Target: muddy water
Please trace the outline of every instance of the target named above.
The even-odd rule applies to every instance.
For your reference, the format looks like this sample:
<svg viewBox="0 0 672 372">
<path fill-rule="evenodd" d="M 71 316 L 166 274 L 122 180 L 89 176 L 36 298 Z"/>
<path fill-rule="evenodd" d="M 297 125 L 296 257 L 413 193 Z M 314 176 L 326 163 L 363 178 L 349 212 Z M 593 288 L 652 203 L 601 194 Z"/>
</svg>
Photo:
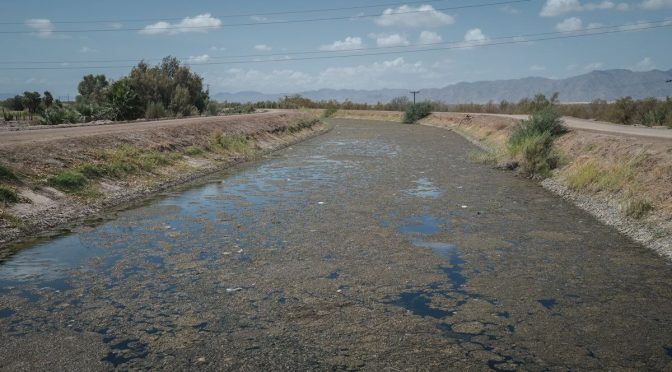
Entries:
<svg viewBox="0 0 672 372">
<path fill-rule="evenodd" d="M 672 272 L 670 264 L 532 183 L 465 160 L 471 144 L 440 128 L 337 120 L 333 132 L 278 153 L 261 162 L 213 178 L 200 186 L 163 196 L 143 206 L 120 212 L 105 221 L 61 236 L 16 247 L 16 253 L 0 264 L 0 369 L 181 369 L 306 370 L 358 369 L 369 370 L 469 370 L 672 369 Z"/>
</svg>

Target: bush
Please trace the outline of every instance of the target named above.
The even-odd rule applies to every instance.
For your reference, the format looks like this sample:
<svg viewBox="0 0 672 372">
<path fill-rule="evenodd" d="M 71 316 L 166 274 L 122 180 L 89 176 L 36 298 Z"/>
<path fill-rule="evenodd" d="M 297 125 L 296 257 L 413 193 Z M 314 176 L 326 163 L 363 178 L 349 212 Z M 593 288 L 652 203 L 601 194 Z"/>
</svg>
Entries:
<svg viewBox="0 0 672 372">
<path fill-rule="evenodd" d="M 219 113 L 219 105 L 215 102 L 212 101 L 208 103 L 206 107 L 206 113 L 210 116 L 217 116 Z"/>
<path fill-rule="evenodd" d="M 148 104 L 145 113 L 145 118 L 148 119 L 159 119 L 168 116 L 165 108 L 162 103 L 158 102 L 153 102 Z"/>
<path fill-rule="evenodd" d="M 0 180 L 7 181 L 16 181 L 19 179 L 18 178 L 14 172 L 10 169 L 9 168 L 2 165 L 0 165 Z"/>
<path fill-rule="evenodd" d="M 6 204 L 19 202 L 19 198 L 16 192 L 12 189 L 3 185 L 0 185 L 0 202 Z"/>
<path fill-rule="evenodd" d="M 338 110 L 337 108 L 331 107 L 329 108 L 327 108 L 324 112 L 323 117 L 326 118 L 333 117 L 331 116 L 335 115 Z"/>
<path fill-rule="evenodd" d="M 102 120 L 114 120 L 114 110 L 109 106 L 105 106 L 94 103 L 90 103 L 83 99 L 78 97 L 77 101 L 74 106 L 75 110 L 82 116 L 82 122 L 88 122 Z"/>
<path fill-rule="evenodd" d="M 547 107 L 532 114 L 528 120 L 522 122 L 514 131 L 510 136 L 508 145 L 510 153 L 514 156 L 521 156 L 522 164 L 522 168 L 525 173 L 532 177 L 539 176 L 545 177 L 553 169 L 557 167 L 558 157 L 553 148 L 553 143 L 555 138 L 566 131 L 560 118 L 560 114 L 551 107 Z"/>
<path fill-rule="evenodd" d="M 430 102 L 422 102 L 410 106 L 406 109 L 404 117 L 403 122 L 407 124 L 412 124 L 423 118 L 424 118 L 431 114 L 432 106 Z"/>
<path fill-rule="evenodd" d="M 81 190 L 88 185 L 88 181 L 86 177 L 81 173 L 77 171 L 65 171 L 57 175 L 53 176 L 48 179 L 48 184 L 51 186 L 67 192 L 75 192 Z"/>
<path fill-rule="evenodd" d="M 80 123 L 84 121 L 84 117 L 77 111 L 65 108 L 53 107 L 45 109 L 39 122 L 43 125 L 71 124 Z"/>
</svg>

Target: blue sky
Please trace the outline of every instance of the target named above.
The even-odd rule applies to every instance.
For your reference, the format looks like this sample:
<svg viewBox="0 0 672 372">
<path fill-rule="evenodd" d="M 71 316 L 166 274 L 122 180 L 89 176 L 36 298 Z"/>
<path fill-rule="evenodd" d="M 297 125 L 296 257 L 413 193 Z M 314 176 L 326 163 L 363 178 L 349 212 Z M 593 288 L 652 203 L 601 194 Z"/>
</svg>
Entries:
<svg viewBox="0 0 672 372">
<path fill-rule="evenodd" d="M 322 2 L 300 0 L 278 1 L 200 1 L 144 0 L 90 1 L 78 0 L 48 1 L 25 0 L 3 4 L 0 31 L 25 33 L 0 33 L 0 93 L 49 90 L 60 96 L 76 94 L 77 83 L 85 73 L 103 73 L 114 80 L 129 72 L 129 66 L 144 58 L 153 61 L 166 55 L 178 56 L 203 76 L 213 93 L 252 90 L 268 93 L 291 92 L 324 88 L 347 88 L 358 89 L 439 87 L 462 81 L 506 79 L 533 76 L 559 78 L 576 75 L 596 69 L 624 68 L 642 70 L 672 69 L 672 27 L 575 38 L 481 47 L 497 41 L 499 37 L 560 31 L 582 33 L 601 30 L 605 27 L 634 24 L 648 26 L 645 22 L 666 21 L 655 25 L 672 25 L 672 0 L 533 0 L 511 4 L 463 9 L 444 9 L 506 0 L 454 0 L 402 3 L 394 0 Z M 314 51 L 313 56 L 351 55 L 364 52 L 346 49 L 382 48 L 373 50 L 390 54 L 326 59 L 296 60 L 295 52 Z M 266 13 L 329 8 L 356 7 L 393 3 L 386 6 L 311 13 L 260 15 Z M 407 52 L 421 43 L 462 48 L 415 53 Z M 345 17 L 341 20 L 277 24 L 262 23 L 327 17 Z M 59 70 L 12 70 L 7 67 L 63 67 Z M 206 64 L 231 61 L 227 56 L 254 55 L 238 58 L 241 64 Z M 96 23 L 58 23 L 62 21 L 105 21 Z M 107 32 L 82 31 L 92 29 L 115 30 Z M 263 59 L 286 60 L 270 62 L 255 62 Z M 26 62 L 55 62 L 48 64 L 31 64 Z M 65 30 L 75 30 L 84 32 L 58 33 Z M 254 24 L 247 26 L 230 26 L 239 23 Z M 112 66 L 96 70 L 92 66 Z M 126 59 L 119 62 L 96 62 Z"/>
</svg>

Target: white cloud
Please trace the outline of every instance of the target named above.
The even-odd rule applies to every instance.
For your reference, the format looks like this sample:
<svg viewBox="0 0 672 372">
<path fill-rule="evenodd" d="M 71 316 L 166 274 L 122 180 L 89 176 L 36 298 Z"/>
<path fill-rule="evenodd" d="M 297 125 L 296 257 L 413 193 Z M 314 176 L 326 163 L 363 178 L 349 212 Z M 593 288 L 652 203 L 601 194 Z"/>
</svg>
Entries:
<svg viewBox="0 0 672 372">
<path fill-rule="evenodd" d="M 672 8 L 672 0 L 644 0 L 640 5 L 642 8 L 647 9 L 655 9 L 668 8 Z"/>
<path fill-rule="evenodd" d="M 96 49 L 85 46 L 84 46 L 80 48 L 79 52 L 83 54 L 94 53 L 98 52 L 98 50 Z"/>
<path fill-rule="evenodd" d="M 251 16 L 250 19 L 256 22 L 264 22 L 268 20 L 268 18 L 262 16 L 258 16 L 254 15 L 255 16 Z"/>
<path fill-rule="evenodd" d="M 168 22 L 162 21 L 147 26 L 139 32 L 141 33 L 150 35 L 163 34 L 167 34 L 171 35 L 175 34 L 191 32 L 198 32 L 205 33 L 212 29 L 216 29 L 221 27 L 222 23 L 220 19 L 212 17 L 211 13 L 206 13 L 191 17 L 187 17 L 177 23 L 172 24 Z"/>
<path fill-rule="evenodd" d="M 622 11 L 626 11 L 630 9 L 630 5 L 627 3 L 621 3 L 616 6 L 616 10 Z"/>
<path fill-rule="evenodd" d="M 555 28 L 559 31 L 564 32 L 577 31 L 582 29 L 583 27 L 583 23 L 581 19 L 577 17 L 572 17 L 564 20 L 558 23 Z"/>
<path fill-rule="evenodd" d="M 541 16 L 546 17 L 552 17 L 561 16 L 569 13 L 596 10 L 604 10 L 616 8 L 620 10 L 624 10 L 622 4 L 617 4 L 609 0 L 605 0 L 600 2 L 588 3 L 583 4 L 578 0 L 547 0 L 540 13 Z"/>
<path fill-rule="evenodd" d="M 399 34 L 395 33 L 396 34 L 370 34 L 369 37 L 376 40 L 376 45 L 380 47 L 408 46 L 410 43 L 406 36 L 406 35 Z"/>
<path fill-rule="evenodd" d="M 520 14 L 520 10 L 510 5 L 506 5 L 499 8 L 500 11 L 511 15 L 515 15 Z"/>
<path fill-rule="evenodd" d="M 265 44 L 258 44 L 253 47 L 253 48 L 258 51 L 262 51 L 267 52 L 272 50 L 272 47 L 269 46 Z"/>
<path fill-rule="evenodd" d="M 439 43 L 443 41 L 442 37 L 437 33 L 430 31 L 422 31 L 420 35 L 419 34 L 418 43 L 421 44 L 434 44 Z"/>
<path fill-rule="evenodd" d="M 212 46 L 208 49 L 211 51 L 216 52 L 220 51 L 224 51 L 227 49 L 224 47 Z"/>
<path fill-rule="evenodd" d="M 546 69 L 546 67 L 539 65 L 532 65 L 531 67 L 530 65 L 530 70 L 536 72 L 545 71 Z"/>
<path fill-rule="evenodd" d="M 188 63 L 202 63 L 206 62 L 210 60 L 210 56 L 207 54 L 202 54 L 204 55 L 196 56 L 190 56 L 188 59 Z"/>
<path fill-rule="evenodd" d="M 604 66 L 605 65 L 601 62 L 594 62 L 589 64 L 584 67 L 584 70 L 590 71 L 602 69 Z"/>
<path fill-rule="evenodd" d="M 25 24 L 30 28 L 36 31 L 37 35 L 44 38 L 49 37 L 53 35 L 54 27 L 53 23 L 48 19 L 28 19 Z"/>
<path fill-rule="evenodd" d="M 113 29 L 119 29 L 123 27 L 123 24 L 118 22 L 114 22 L 109 24 L 109 27 Z"/>
<path fill-rule="evenodd" d="M 648 71 L 653 69 L 656 67 L 654 62 L 650 57 L 646 57 L 640 61 L 636 64 L 634 69 L 636 70 L 643 71 Z"/>
<path fill-rule="evenodd" d="M 254 90 L 266 92 L 293 92 L 325 88 L 342 89 L 369 89 L 392 88 L 405 88 L 410 85 L 427 86 L 432 86 L 446 82 L 450 61 L 446 60 L 426 67 L 421 61 L 410 62 L 401 57 L 393 59 L 364 64 L 328 67 L 312 74 L 290 69 L 281 69 L 269 71 L 264 71 L 255 69 L 233 68 L 221 73 L 205 76 L 208 81 L 215 86 L 217 90 L 235 91 L 244 90 Z"/>
<path fill-rule="evenodd" d="M 431 5 L 421 5 L 417 7 L 403 5 L 395 9 L 390 8 L 386 9 L 380 17 L 375 18 L 375 23 L 380 26 L 415 27 L 438 27 L 452 24 L 456 21 L 451 15 L 438 11 Z"/>
<path fill-rule="evenodd" d="M 458 44 L 457 43 L 458 47 L 465 49 L 469 49 L 476 46 L 486 44 L 490 39 L 483 33 L 481 29 L 476 28 L 467 31 L 464 37 L 464 41 Z"/>
<path fill-rule="evenodd" d="M 343 40 L 338 40 L 330 44 L 320 46 L 320 50 L 332 51 L 343 50 L 359 49 L 365 46 L 360 37 L 352 37 L 348 36 Z"/>
</svg>

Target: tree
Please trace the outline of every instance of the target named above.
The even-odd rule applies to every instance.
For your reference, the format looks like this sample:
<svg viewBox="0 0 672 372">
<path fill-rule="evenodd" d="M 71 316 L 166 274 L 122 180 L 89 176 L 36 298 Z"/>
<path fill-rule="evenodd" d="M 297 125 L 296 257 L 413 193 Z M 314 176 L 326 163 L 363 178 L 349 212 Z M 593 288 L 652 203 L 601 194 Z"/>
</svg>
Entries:
<svg viewBox="0 0 672 372">
<path fill-rule="evenodd" d="M 45 91 L 42 99 L 44 106 L 48 108 L 51 107 L 54 102 L 54 100 L 53 96 L 49 91 Z"/>
<path fill-rule="evenodd" d="M 17 95 L 12 98 L 7 99 L 5 102 L 5 106 L 10 109 L 16 111 L 22 111 L 26 108 L 25 107 L 23 103 L 23 97 L 19 95 Z"/>
<path fill-rule="evenodd" d="M 128 78 L 124 78 L 113 83 L 109 92 L 109 102 L 111 107 L 114 111 L 114 118 L 117 120 L 133 120 L 141 117 L 143 113 L 143 109 L 141 101 L 136 93 L 130 86 Z"/>
<path fill-rule="evenodd" d="M 41 100 L 40 94 L 37 92 L 31 92 L 25 91 L 23 97 L 23 105 L 27 108 L 29 112 L 30 117 L 31 121 L 34 113 L 36 113 L 40 106 Z"/>
<path fill-rule="evenodd" d="M 105 95 L 109 86 L 109 83 L 105 75 L 94 75 L 90 74 L 83 77 L 82 81 L 78 84 L 78 90 L 81 96 L 85 98 L 86 100 L 97 103 L 102 103 L 105 99 Z"/>
</svg>

